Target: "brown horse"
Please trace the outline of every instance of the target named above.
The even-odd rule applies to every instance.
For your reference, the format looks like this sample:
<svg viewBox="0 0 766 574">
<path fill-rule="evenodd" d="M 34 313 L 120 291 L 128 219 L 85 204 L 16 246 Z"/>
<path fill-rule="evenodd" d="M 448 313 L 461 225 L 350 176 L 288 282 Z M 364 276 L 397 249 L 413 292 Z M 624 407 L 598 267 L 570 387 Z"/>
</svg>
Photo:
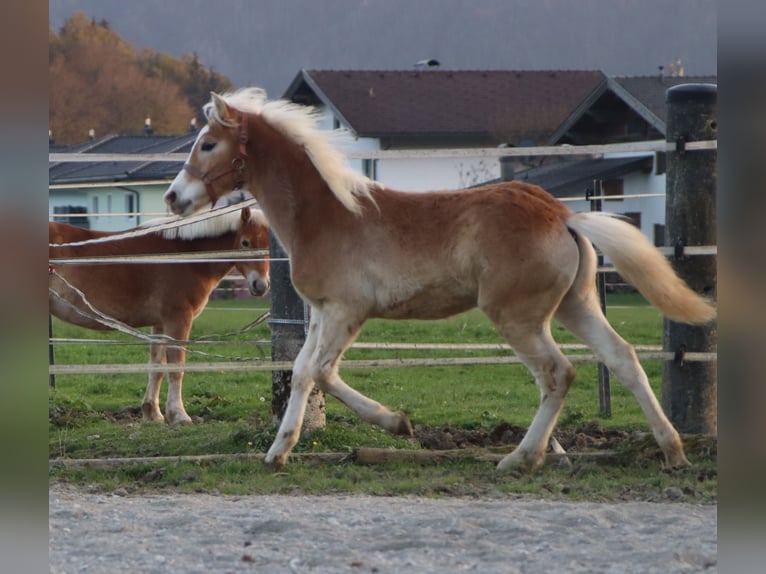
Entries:
<svg viewBox="0 0 766 574">
<path fill-rule="evenodd" d="M 204 308 L 213 289 L 235 266 L 244 276 L 253 295 L 261 296 L 269 291 L 269 261 L 265 257 L 252 261 L 244 260 L 236 262 L 126 263 L 88 265 L 70 264 L 58 266 L 50 273 L 49 292 L 50 313 L 67 322 L 94 330 L 106 330 L 112 328 L 98 319 L 97 312 L 132 327 L 150 326 L 154 335 L 163 336 L 150 344 L 150 364 L 183 364 L 186 358 L 183 343 L 172 345 L 165 337 L 180 341 L 188 340 L 193 320 Z M 92 231 L 61 223 L 49 222 L 50 259 L 101 256 L 120 256 L 173 253 L 177 254 L 238 249 L 267 249 L 269 240 L 267 223 L 261 211 L 246 208 L 191 224 L 139 236 L 73 246 L 53 246 L 57 244 L 78 242 L 117 235 L 117 233 Z M 164 418 L 158 403 L 163 372 L 150 372 L 142 409 L 144 421 L 165 421 L 171 424 L 190 423 L 191 419 L 184 409 L 181 392 L 183 372 L 168 372 L 168 391 Z"/>
<path fill-rule="evenodd" d="M 291 261 L 293 283 L 312 311 L 307 339 L 295 362 L 291 394 L 278 434 L 265 459 L 267 464 L 281 467 L 298 439 L 307 398 L 314 384 L 346 404 L 364 420 L 401 435 L 413 432 L 408 418 L 360 394 L 342 381 L 338 374 L 338 363 L 368 317 L 438 319 L 479 306 L 534 375 L 542 401 L 523 441 L 498 464 L 501 470 L 515 465 L 533 468 L 543 463 L 547 444 L 576 371 L 551 338 L 550 324 L 553 317 L 584 341 L 635 395 L 670 466 L 688 465 L 679 435 L 663 413 L 632 347 L 614 331 L 601 312 L 595 287 L 596 257 L 591 241 L 609 257 L 621 274 L 672 320 L 700 324 L 715 318 L 715 307 L 688 288 L 657 249 L 631 224 L 604 213 L 575 213 L 541 188 L 516 181 L 467 190 L 420 193 L 396 192 L 353 172 L 317 125 L 316 117 L 309 109 L 284 101 L 267 101 L 261 89 L 249 88 L 222 97 L 214 94 L 204 110 L 208 123 L 201 131 L 183 168 L 164 196 L 173 213 L 187 215 L 239 186 L 252 190 Z"/>
</svg>

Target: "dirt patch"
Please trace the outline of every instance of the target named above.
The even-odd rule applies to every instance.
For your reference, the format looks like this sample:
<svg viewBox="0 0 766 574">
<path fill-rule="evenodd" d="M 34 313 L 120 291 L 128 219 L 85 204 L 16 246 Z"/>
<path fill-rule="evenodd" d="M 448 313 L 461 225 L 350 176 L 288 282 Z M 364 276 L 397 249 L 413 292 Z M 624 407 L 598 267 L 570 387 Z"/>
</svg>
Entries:
<svg viewBox="0 0 766 574">
<path fill-rule="evenodd" d="M 142 412 L 141 407 L 126 407 L 113 411 L 108 411 L 104 413 L 104 417 L 109 421 L 113 423 L 127 424 L 130 423 L 137 423 L 142 421 Z"/>
<path fill-rule="evenodd" d="M 517 445 L 527 432 L 527 428 L 503 421 L 490 430 L 456 428 L 448 425 L 437 427 L 415 426 L 415 437 L 423 448 L 441 450 L 478 447 L 487 448 Z M 644 442 L 648 435 L 643 432 L 631 432 L 604 428 L 595 421 L 574 429 L 556 429 L 553 435 L 566 451 L 611 450 L 626 442 L 637 441 Z"/>
<path fill-rule="evenodd" d="M 630 431 L 606 428 L 595 421 L 573 428 L 555 429 L 553 436 L 566 451 L 576 453 L 587 452 L 612 451 L 622 454 L 634 462 L 638 460 L 662 460 L 662 453 L 652 435 L 643 431 Z M 524 427 L 503 421 L 490 429 L 474 429 L 457 427 L 446 424 L 438 427 L 421 425 L 414 425 L 414 437 L 423 449 L 434 450 L 447 450 L 469 448 L 483 448 L 509 451 L 522 440 L 528 429 Z M 703 435 L 688 435 L 683 438 L 686 454 L 696 454 L 707 459 L 715 459 L 717 455 L 717 438 Z M 117 410 L 104 412 L 103 417 L 115 424 L 142 423 L 142 415 L 140 407 L 126 407 Z M 194 417 L 194 424 L 204 424 L 204 418 Z"/>
</svg>

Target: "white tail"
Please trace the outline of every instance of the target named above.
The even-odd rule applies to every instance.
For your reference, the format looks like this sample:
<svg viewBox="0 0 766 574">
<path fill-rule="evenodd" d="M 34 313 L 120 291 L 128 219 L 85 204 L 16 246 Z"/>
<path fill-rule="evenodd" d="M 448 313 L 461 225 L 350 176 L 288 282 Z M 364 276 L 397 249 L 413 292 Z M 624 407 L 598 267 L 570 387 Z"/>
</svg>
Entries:
<svg viewBox="0 0 766 574">
<path fill-rule="evenodd" d="M 668 261 L 635 226 L 613 214 L 602 212 L 575 213 L 567 219 L 567 226 L 574 231 L 588 238 L 610 259 L 623 278 L 633 285 L 656 307 L 666 316 L 675 321 L 691 324 L 700 324 L 708 322 L 716 317 L 716 310 L 710 302 L 690 289 L 682 279 L 677 275 Z"/>
</svg>

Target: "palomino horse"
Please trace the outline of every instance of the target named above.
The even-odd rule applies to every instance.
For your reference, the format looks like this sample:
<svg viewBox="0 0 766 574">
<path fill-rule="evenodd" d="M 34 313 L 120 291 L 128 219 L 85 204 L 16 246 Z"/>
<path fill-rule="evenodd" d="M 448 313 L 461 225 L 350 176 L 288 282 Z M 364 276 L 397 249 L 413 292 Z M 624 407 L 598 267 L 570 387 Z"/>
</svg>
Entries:
<svg viewBox="0 0 766 574">
<path fill-rule="evenodd" d="M 212 291 L 234 266 L 245 276 L 252 295 L 264 295 L 269 290 L 269 261 L 263 258 L 255 261 L 226 262 L 144 263 L 123 263 L 103 265 L 61 265 L 51 272 L 49 286 L 49 305 L 51 314 L 67 322 L 94 330 L 107 330 L 111 328 L 99 321 L 91 306 L 99 313 L 133 327 L 151 326 L 153 334 L 168 337 L 181 342 L 173 345 L 162 337 L 151 343 L 150 364 L 183 364 L 185 360 L 183 341 L 188 339 L 193 320 L 204 308 Z M 244 209 L 191 224 L 139 236 L 77 246 L 49 246 L 50 259 L 59 258 L 171 253 L 176 254 L 237 249 L 267 249 L 269 239 L 267 223 L 261 211 Z M 165 421 L 171 424 L 190 423 L 191 419 L 185 410 L 182 399 L 183 372 L 168 372 L 168 391 L 164 418 L 159 405 L 159 398 L 163 372 L 151 372 L 142 405 L 143 419 L 150 421 Z M 52 244 L 71 243 L 109 236 L 117 233 L 92 231 L 61 223 L 49 222 L 49 239 Z"/>
<path fill-rule="evenodd" d="M 415 193 L 395 191 L 353 172 L 317 125 L 316 117 L 309 109 L 284 101 L 267 101 L 262 90 L 252 87 L 222 97 L 214 94 L 204 110 L 208 123 L 200 132 L 186 163 L 164 196 L 173 213 L 187 215 L 237 186 L 252 190 L 291 261 L 293 285 L 312 309 L 307 339 L 295 362 L 291 395 L 276 438 L 266 456 L 266 463 L 281 467 L 298 439 L 308 395 L 314 384 L 344 403 L 364 420 L 401 435 L 413 432 L 409 420 L 347 386 L 338 375 L 338 363 L 367 318 L 437 319 L 479 306 L 534 375 L 542 401 L 522 442 L 497 465 L 501 469 L 516 466 L 535 468 L 543 463 L 547 444 L 576 371 L 551 338 L 550 323 L 553 316 L 584 341 L 636 396 L 670 467 L 688 464 L 679 435 L 663 413 L 632 347 L 611 328 L 601 311 L 595 287 L 596 257 L 591 241 L 609 257 L 621 274 L 669 318 L 686 323 L 702 323 L 715 319 L 715 307 L 688 288 L 657 249 L 631 224 L 604 213 L 575 213 L 539 187 L 516 181 L 467 190 Z"/>
</svg>

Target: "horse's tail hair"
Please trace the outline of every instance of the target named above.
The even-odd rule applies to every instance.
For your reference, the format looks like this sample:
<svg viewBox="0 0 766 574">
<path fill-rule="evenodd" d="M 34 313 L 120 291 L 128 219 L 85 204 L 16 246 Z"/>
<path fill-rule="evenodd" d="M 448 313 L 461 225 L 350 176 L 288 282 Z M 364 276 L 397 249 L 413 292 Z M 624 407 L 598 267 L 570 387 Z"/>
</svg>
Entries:
<svg viewBox="0 0 766 574">
<path fill-rule="evenodd" d="M 709 322 L 716 317 L 716 309 L 708 300 L 695 292 L 677 275 L 668 261 L 640 230 L 622 218 L 605 212 L 574 213 L 565 221 L 569 228 L 587 238 L 609 258 L 622 277 L 637 288 L 648 301 L 657 308 L 667 317 L 675 321 L 690 324 L 700 324 Z"/>
</svg>

